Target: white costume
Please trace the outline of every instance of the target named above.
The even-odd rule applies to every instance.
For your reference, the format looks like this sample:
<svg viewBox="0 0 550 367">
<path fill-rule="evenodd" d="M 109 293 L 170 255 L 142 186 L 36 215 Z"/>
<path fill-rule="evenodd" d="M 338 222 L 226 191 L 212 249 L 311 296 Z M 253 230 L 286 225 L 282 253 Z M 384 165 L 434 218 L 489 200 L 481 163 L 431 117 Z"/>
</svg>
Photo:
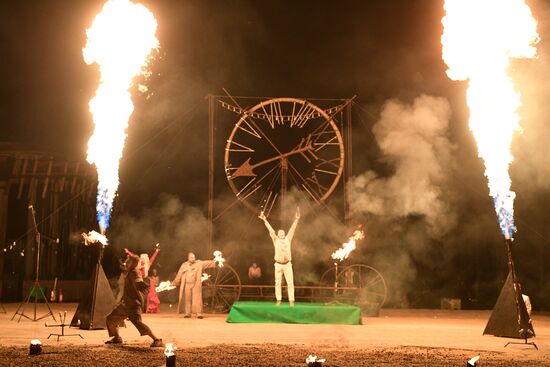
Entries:
<svg viewBox="0 0 550 367">
<path fill-rule="evenodd" d="M 282 276 L 284 275 L 288 289 L 288 300 L 293 303 L 295 299 L 294 294 L 293 269 L 292 268 L 291 244 L 298 221 L 299 217 L 298 214 L 287 234 L 287 235 L 281 238 L 277 235 L 272 227 L 267 220 L 268 219 L 262 218 L 268 230 L 274 246 L 275 252 L 274 258 L 275 264 L 275 296 L 278 303 L 282 300 Z"/>
</svg>

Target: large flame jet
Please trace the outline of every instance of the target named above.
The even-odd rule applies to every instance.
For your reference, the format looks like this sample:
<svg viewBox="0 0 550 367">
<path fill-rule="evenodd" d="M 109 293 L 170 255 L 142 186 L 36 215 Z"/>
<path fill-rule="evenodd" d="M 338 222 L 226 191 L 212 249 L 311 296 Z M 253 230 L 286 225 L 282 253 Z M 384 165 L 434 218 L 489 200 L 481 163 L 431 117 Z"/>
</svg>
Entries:
<svg viewBox="0 0 550 367">
<path fill-rule="evenodd" d="M 130 89 L 133 85 L 134 78 L 145 73 L 152 51 L 160 45 L 155 35 L 157 23 L 152 13 L 142 5 L 133 3 L 128 0 L 108 0 L 87 31 L 87 43 L 83 51 L 84 60 L 87 64 L 98 63 L 100 72 L 100 83 L 95 95 L 88 105 L 96 128 L 88 143 L 87 161 L 95 165 L 98 173 L 97 219 L 102 234 L 108 228 L 113 203 L 119 184 L 119 162 L 122 156 L 129 119 L 133 111 Z"/>
<path fill-rule="evenodd" d="M 469 125 L 477 143 L 479 155 L 485 163 L 485 174 L 488 178 L 489 192 L 493 198 L 496 212 L 501 230 L 506 239 L 511 239 L 516 229 L 513 217 L 513 207 L 515 194 L 511 189 L 511 181 L 508 170 L 513 158 L 510 149 L 514 132 L 520 130 L 518 110 L 521 105 L 520 93 L 515 89 L 510 73 L 510 60 L 514 58 L 536 58 L 535 45 L 539 39 L 536 29 L 537 24 L 524 0 L 445 0 L 444 9 L 446 14 L 442 20 L 444 28 L 442 39 L 442 57 L 448 67 L 447 74 L 452 80 L 468 80 L 467 101 L 470 111 Z"/>
</svg>

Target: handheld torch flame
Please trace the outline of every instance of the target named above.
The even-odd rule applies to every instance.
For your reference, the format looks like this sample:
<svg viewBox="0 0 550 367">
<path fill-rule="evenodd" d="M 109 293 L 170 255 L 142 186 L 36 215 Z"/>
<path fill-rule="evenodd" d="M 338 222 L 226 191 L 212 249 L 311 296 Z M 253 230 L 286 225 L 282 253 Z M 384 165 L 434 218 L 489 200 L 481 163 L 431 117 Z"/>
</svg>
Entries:
<svg viewBox="0 0 550 367">
<path fill-rule="evenodd" d="M 171 282 L 169 281 L 163 281 L 158 284 L 160 285 L 155 288 L 155 289 L 157 293 L 174 289 L 176 286 L 171 285 Z"/>
<path fill-rule="evenodd" d="M 151 12 L 142 5 L 133 3 L 128 0 L 109 0 L 94 20 L 90 28 L 86 30 L 87 43 L 83 51 L 84 60 L 87 64 L 98 63 L 101 72 L 100 84 L 89 106 L 95 126 L 94 132 L 88 143 L 87 161 L 95 165 L 98 173 L 98 189 L 96 206 L 98 223 L 103 234 L 108 227 L 113 203 L 119 184 L 118 168 L 123 151 L 128 121 L 134 109 L 129 90 L 135 77 L 144 74 L 150 58 L 151 51 L 159 46 L 159 42 L 155 35 L 157 23 Z"/>
<path fill-rule="evenodd" d="M 218 250 L 217 250 L 213 252 L 214 260 L 218 265 L 220 268 L 224 266 L 225 259 L 222 256 L 222 252 Z"/>
<path fill-rule="evenodd" d="M 447 76 L 453 80 L 468 80 L 467 101 L 470 111 L 469 125 L 477 143 L 479 156 L 485 163 L 485 174 L 488 178 L 489 194 L 493 197 L 496 212 L 502 233 L 507 238 L 511 238 L 516 230 L 513 220 L 513 205 L 515 194 L 511 189 L 511 181 L 508 170 L 513 158 L 510 149 L 514 131 L 520 131 L 518 110 L 521 105 L 520 95 L 515 89 L 512 79 L 508 73 L 511 58 L 536 58 L 536 49 L 534 45 L 540 40 L 536 30 L 537 24 L 524 0 L 445 0 L 444 8 L 446 13 L 442 20 L 444 31 L 441 39 L 443 60 L 448 65 Z"/>
<path fill-rule="evenodd" d="M 364 232 L 361 230 L 356 230 L 346 243 L 345 242 L 341 248 L 337 250 L 331 255 L 332 259 L 342 261 L 347 258 L 348 258 L 351 252 L 356 249 L 356 241 L 364 239 Z"/>
</svg>

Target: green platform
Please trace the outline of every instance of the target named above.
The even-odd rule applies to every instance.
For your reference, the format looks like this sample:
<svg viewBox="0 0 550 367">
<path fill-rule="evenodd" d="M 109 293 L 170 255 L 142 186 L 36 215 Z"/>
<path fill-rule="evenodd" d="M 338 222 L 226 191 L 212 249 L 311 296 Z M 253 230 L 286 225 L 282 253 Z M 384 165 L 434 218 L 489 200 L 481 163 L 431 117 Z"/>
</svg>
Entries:
<svg viewBox="0 0 550 367">
<path fill-rule="evenodd" d="M 226 321 L 232 323 L 288 323 L 311 324 L 335 324 L 358 325 L 362 324 L 361 311 L 359 307 L 341 304 L 302 303 L 297 302 L 294 307 L 290 307 L 288 303 L 284 303 L 277 307 L 274 302 L 235 302 L 232 307 L 228 317 Z"/>
</svg>

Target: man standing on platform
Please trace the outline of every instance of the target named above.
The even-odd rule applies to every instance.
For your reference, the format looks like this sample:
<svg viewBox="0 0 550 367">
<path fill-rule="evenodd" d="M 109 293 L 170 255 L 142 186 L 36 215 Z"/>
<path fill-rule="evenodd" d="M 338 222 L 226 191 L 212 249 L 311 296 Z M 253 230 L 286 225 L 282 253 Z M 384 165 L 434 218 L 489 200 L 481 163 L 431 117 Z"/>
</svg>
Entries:
<svg viewBox="0 0 550 367">
<path fill-rule="evenodd" d="M 202 281 L 201 279 L 203 270 L 216 267 L 218 263 L 214 260 L 209 260 L 205 261 L 201 260 L 196 260 L 194 253 L 190 252 L 188 254 L 188 260 L 182 264 L 175 278 L 171 283 L 172 286 L 177 286 L 181 283 L 179 294 L 178 313 L 184 313 L 184 318 L 188 318 L 191 317 L 191 313 L 196 313 L 198 319 L 203 319 Z"/>
<path fill-rule="evenodd" d="M 284 275 L 287 285 L 289 303 L 291 307 L 294 306 L 295 299 L 294 294 L 293 271 L 292 267 L 291 244 L 300 216 L 299 207 L 297 209 L 294 222 L 285 237 L 285 230 L 279 229 L 276 233 L 268 221 L 263 211 L 260 213 L 259 217 L 264 223 L 268 230 L 274 246 L 275 253 L 274 257 L 275 277 L 275 290 L 276 304 L 280 306 L 282 299 L 282 276 Z"/>
</svg>

